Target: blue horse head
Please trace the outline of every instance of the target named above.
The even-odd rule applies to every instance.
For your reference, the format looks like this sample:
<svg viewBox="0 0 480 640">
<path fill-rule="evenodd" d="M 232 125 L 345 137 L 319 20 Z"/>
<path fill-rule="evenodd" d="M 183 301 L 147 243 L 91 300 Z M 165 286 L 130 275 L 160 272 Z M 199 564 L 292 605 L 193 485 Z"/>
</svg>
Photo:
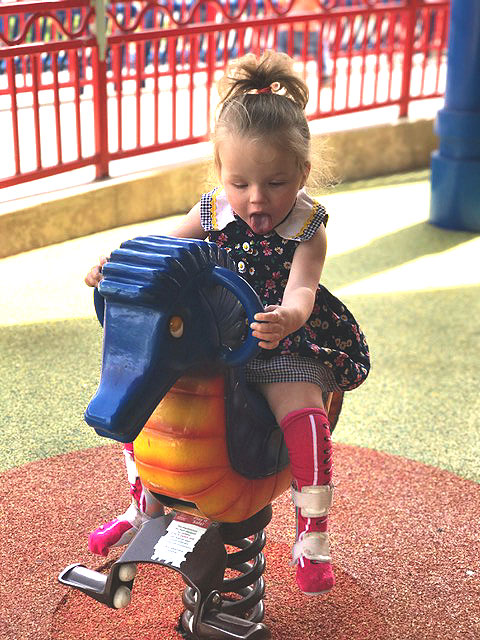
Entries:
<svg viewBox="0 0 480 640">
<path fill-rule="evenodd" d="M 258 343 L 248 327 L 256 313 L 262 310 L 261 301 L 248 283 L 235 273 L 235 267 L 227 252 L 210 242 L 157 236 L 149 236 L 127 241 L 114 251 L 103 269 L 104 278 L 98 288 L 96 304 L 104 330 L 103 364 L 100 384 L 85 413 L 85 419 L 100 435 L 124 442 L 134 441 L 159 402 L 182 375 L 192 372 L 213 373 L 228 367 L 239 367 L 258 352 Z"/>
</svg>

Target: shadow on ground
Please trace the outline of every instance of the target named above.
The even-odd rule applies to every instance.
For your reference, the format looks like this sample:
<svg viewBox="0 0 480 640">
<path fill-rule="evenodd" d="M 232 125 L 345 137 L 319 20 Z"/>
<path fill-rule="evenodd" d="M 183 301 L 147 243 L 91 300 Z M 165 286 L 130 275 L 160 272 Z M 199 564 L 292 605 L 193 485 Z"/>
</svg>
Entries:
<svg viewBox="0 0 480 640">
<path fill-rule="evenodd" d="M 424 221 L 373 240 L 365 246 L 341 254 L 328 257 L 325 271 L 328 277 L 329 286 L 337 289 L 353 282 L 401 265 L 424 256 L 443 252 L 476 238 L 476 234 L 465 232 L 449 231 L 435 227 Z"/>
</svg>

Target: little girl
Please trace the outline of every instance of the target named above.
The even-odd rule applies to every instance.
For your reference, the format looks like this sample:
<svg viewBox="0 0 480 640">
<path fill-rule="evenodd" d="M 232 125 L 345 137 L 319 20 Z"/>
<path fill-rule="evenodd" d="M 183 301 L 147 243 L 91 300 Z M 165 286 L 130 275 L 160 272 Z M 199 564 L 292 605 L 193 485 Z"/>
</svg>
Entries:
<svg viewBox="0 0 480 640">
<path fill-rule="evenodd" d="M 310 172 L 310 134 L 305 112 L 308 96 L 307 85 L 293 72 L 290 57 L 267 51 L 259 60 L 251 54 L 231 64 L 219 85 L 221 100 L 213 138 L 215 166 L 222 186 L 206 192 L 171 235 L 177 237 L 206 238 L 229 251 L 239 273 L 257 292 L 264 305 L 264 312 L 256 314 L 251 328 L 263 351 L 246 366 L 247 382 L 256 385 L 266 398 L 283 432 L 290 459 L 293 480 L 292 495 L 296 510 L 296 541 L 293 548 L 293 559 L 297 566 L 296 582 L 303 593 L 315 595 L 329 591 L 334 585 L 327 531 L 327 516 L 332 500 L 332 447 L 328 420 L 323 401 L 323 392 L 353 390 L 367 378 L 370 364 L 367 343 L 357 323 L 346 307 L 319 283 L 325 258 L 327 215 L 324 208 L 307 194 L 304 187 Z M 136 478 L 132 446 L 125 445 L 134 502 L 126 513 L 90 534 L 89 546 L 92 551 L 106 555 L 110 546 L 127 542 L 133 535 L 142 519 L 141 488 Z M 101 278 L 101 268 L 99 264 L 87 276 L 86 283 L 95 287 Z"/>
</svg>

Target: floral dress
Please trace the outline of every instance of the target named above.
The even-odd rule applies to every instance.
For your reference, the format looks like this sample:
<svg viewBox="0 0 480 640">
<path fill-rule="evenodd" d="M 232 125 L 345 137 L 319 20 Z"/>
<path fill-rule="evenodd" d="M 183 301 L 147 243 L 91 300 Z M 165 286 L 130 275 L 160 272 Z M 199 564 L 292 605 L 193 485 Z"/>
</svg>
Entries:
<svg viewBox="0 0 480 640">
<path fill-rule="evenodd" d="M 276 349 L 263 351 L 246 365 L 246 378 L 248 382 L 260 383 L 277 382 L 312 382 L 318 384 L 325 392 L 351 390 L 360 385 L 367 377 L 370 366 L 369 352 L 367 342 L 354 317 L 344 304 L 329 292 L 323 285 L 319 285 L 312 314 L 302 327 L 282 340 Z M 322 224 L 326 225 L 328 217 L 323 206 L 314 200 L 303 190 L 298 193 L 295 205 L 285 220 L 272 231 L 264 235 L 255 234 L 244 221 L 236 215 L 228 203 L 223 189 L 217 188 L 201 197 L 201 222 L 210 240 L 228 251 L 235 263 L 239 274 L 249 283 L 259 296 L 264 306 L 281 304 L 295 250 L 300 242 L 308 241 Z"/>
</svg>

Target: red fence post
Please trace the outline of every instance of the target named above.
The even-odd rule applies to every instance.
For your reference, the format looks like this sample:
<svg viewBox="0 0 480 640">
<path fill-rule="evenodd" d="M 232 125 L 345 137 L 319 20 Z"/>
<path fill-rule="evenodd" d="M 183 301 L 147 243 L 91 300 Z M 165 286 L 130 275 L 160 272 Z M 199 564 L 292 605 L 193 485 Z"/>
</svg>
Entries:
<svg viewBox="0 0 480 640">
<path fill-rule="evenodd" d="M 106 25 L 105 0 L 95 0 L 95 34 L 97 41 L 97 46 L 92 49 L 94 118 L 96 157 L 97 155 L 96 168 L 96 179 L 102 179 L 108 177 L 109 162 L 108 139 L 107 91 L 106 36 Z"/>
<path fill-rule="evenodd" d="M 108 177 L 109 162 L 108 157 L 108 131 L 106 77 L 106 60 L 99 60 L 98 47 L 92 51 L 93 61 L 93 90 L 94 112 L 95 140 L 96 156 L 97 156 L 96 167 L 96 179 L 102 179 Z"/>
<path fill-rule="evenodd" d="M 406 0 L 408 11 L 405 22 L 406 30 L 405 44 L 403 53 L 404 57 L 403 61 L 402 80 L 400 102 L 399 100 L 400 108 L 399 117 L 407 117 L 410 99 L 411 74 L 412 68 L 416 22 L 417 18 L 417 0 Z"/>
<path fill-rule="evenodd" d="M 15 173 L 18 177 L 21 171 L 20 162 L 19 126 L 18 121 L 18 112 L 17 95 L 16 78 L 14 64 L 14 59 L 11 57 L 6 60 L 7 67 L 8 79 L 10 91 L 13 139 L 15 166 Z"/>
</svg>

